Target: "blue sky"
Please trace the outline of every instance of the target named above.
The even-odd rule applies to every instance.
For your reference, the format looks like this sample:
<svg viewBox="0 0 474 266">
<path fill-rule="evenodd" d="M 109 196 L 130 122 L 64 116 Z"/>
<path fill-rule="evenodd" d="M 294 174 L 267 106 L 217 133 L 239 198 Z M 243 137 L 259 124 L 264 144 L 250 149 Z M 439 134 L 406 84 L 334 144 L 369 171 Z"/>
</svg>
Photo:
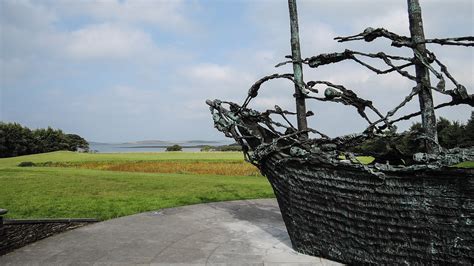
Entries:
<svg viewBox="0 0 474 266">
<path fill-rule="evenodd" d="M 52 126 L 94 141 L 114 142 L 150 139 L 173 140 L 202 139 L 211 140 L 224 138 L 213 126 L 205 100 L 217 98 L 242 102 L 250 85 L 262 76 L 278 72 L 290 72 L 292 68 L 273 69 L 290 52 L 287 1 L 256 0 L 252 1 L 235 0 L 225 1 L 212 0 L 198 1 L 106 0 L 98 1 L 76 0 L 0 0 L 0 120 L 20 123 L 31 128 Z M 359 44 L 339 44 L 331 39 L 336 36 L 358 33 L 367 27 L 383 27 L 401 34 L 408 34 L 408 21 L 406 11 L 406 1 L 377 1 L 298 1 L 302 52 L 304 57 L 326 52 L 342 51 L 346 48 L 376 51 L 386 48 L 387 43 L 382 41 L 363 47 Z M 345 85 L 366 98 L 372 99 L 381 109 L 386 111 L 404 98 L 413 85 L 392 74 L 382 79 L 350 62 L 316 71 L 305 69 L 305 78 L 322 79 Z M 427 37 L 448 37 L 473 35 L 473 2 L 469 0 L 439 1 L 421 1 Z M 353 109 L 344 106 L 309 103 L 309 108 L 317 114 L 309 121 L 313 127 L 333 136 L 361 131 L 365 125 Z M 472 94 L 473 74 L 473 48 L 431 47 Z M 271 82 L 251 106 L 262 111 L 276 104 L 289 109 L 293 108 L 292 86 L 284 82 Z M 465 122 L 469 117 L 471 109 L 466 106 L 438 112 L 441 116 Z M 416 109 L 417 104 L 415 100 L 404 112 Z M 399 51 L 389 47 L 388 51 L 405 54 L 410 51 Z M 436 96 L 434 101 L 441 102 L 446 98 Z M 410 126 L 410 122 L 400 126 Z"/>
</svg>

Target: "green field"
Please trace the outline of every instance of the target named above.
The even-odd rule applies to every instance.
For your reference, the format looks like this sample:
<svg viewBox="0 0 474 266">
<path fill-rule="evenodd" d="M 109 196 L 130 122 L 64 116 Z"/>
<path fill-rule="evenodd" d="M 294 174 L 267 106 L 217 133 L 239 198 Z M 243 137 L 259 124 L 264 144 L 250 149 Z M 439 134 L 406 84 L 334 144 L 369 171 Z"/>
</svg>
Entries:
<svg viewBox="0 0 474 266">
<path fill-rule="evenodd" d="M 73 162 L 77 163 L 92 162 L 121 162 L 128 163 L 150 161 L 160 162 L 167 161 L 188 163 L 193 162 L 242 163 L 243 157 L 241 153 L 226 152 L 196 153 L 133 153 L 111 154 L 92 154 L 68 152 L 53 152 L 49 153 L 0 159 L 0 208 L 10 210 L 6 218 L 74 218 L 84 217 L 97 218 L 103 220 L 136 213 L 170 207 L 207 202 L 216 201 L 274 197 L 273 192 L 267 180 L 261 176 L 236 176 L 203 174 L 151 173 L 112 171 L 76 168 L 56 167 L 18 167 L 18 163 L 27 161 L 37 163 L 54 162 Z"/>
<path fill-rule="evenodd" d="M 474 168 L 474 161 L 468 161 L 460 163 L 456 165 L 455 166 L 455 167 L 462 168 Z"/>
<path fill-rule="evenodd" d="M 0 208 L 10 210 L 6 218 L 95 218 L 103 220 L 136 213 L 170 207 L 216 201 L 275 197 L 267 180 L 258 174 L 258 170 L 251 165 L 244 162 L 242 152 L 202 152 L 190 153 L 182 152 L 93 154 L 69 152 L 53 152 L 49 153 L 0 159 Z M 455 167 L 474 168 L 474 162 L 463 162 Z M 36 167 L 17 167 L 20 162 L 34 162 Z M 358 157 L 361 162 L 368 163 L 374 159 L 371 157 Z"/>
</svg>

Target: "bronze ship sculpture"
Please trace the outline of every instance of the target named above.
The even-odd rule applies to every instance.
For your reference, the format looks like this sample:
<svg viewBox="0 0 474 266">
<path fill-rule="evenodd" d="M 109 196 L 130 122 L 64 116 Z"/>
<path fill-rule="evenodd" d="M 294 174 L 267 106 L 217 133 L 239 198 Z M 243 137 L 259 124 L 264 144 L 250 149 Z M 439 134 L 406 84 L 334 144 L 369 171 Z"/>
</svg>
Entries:
<svg viewBox="0 0 474 266">
<path fill-rule="evenodd" d="M 449 73 L 448 67 L 426 48 L 425 43 L 474 47 L 474 37 L 428 39 L 424 37 L 420 6 L 417 0 L 407 0 L 411 37 L 401 36 L 382 28 L 368 28 L 358 35 L 336 38 L 338 42 L 358 41 L 370 42 L 388 38 L 393 47 L 413 50 L 413 57 L 386 54 L 382 52 L 370 53 L 347 50 L 336 53 L 322 54 L 302 59 L 300 54 L 296 5 L 295 0 L 289 0 L 292 54 L 289 60 L 278 65 L 293 64 L 294 73 L 274 74 L 262 78 L 252 85 L 243 104 L 217 100 L 208 100 L 215 127 L 242 146 L 246 160 L 257 166 L 268 179 L 274 191 L 294 249 L 302 253 L 327 258 L 345 263 L 384 264 L 455 264 L 472 265 L 474 261 L 474 169 L 451 167 L 463 161 L 474 161 L 474 147 L 447 149 L 440 146 L 437 138 L 435 109 L 462 104 L 474 107 L 474 96 Z M 385 114 L 379 111 L 370 100 L 362 99 L 353 91 L 341 85 L 322 80 L 303 82 L 302 65 L 315 69 L 349 59 L 377 74 L 397 73 L 413 82 L 414 86 L 404 100 Z M 306 111 L 305 100 L 341 103 L 355 108 L 358 114 L 368 122 L 368 128 L 361 133 L 333 138 L 307 126 L 307 118 L 314 113 Z M 377 159 L 371 164 L 362 164 L 351 149 L 369 139 L 380 139 L 389 142 L 397 141 L 393 134 L 396 122 L 413 118 L 421 115 L 423 131 L 418 137 L 426 150 L 412 154 L 404 154 L 395 148 L 386 154 L 371 154 Z M 296 113 L 277 107 L 261 112 L 249 108 L 249 103 L 257 96 L 264 83 L 274 79 L 286 79 L 295 87 Z M 399 110 L 416 97 L 420 100 L 420 111 L 395 118 Z M 450 96 L 450 101 L 434 106 L 432 96 L 433 92 Z M 382 62 L 388 68 L 380 69 L 366 62 L 368 58 Z M 290 122 L 289 115 L 296 115 L 297 127 Z M 372 121 L 366 113 L 373 112 L 378 119 Z M 437 85 L 431 85 L 430 75 L 436 77 Z M 322 97 L 318 95 L 321 86 L 326 87 Z M 320 136 L 311 139 L 310 134 Z M 271 117 L 278 117 L 280 122 Z"/>
</svg>

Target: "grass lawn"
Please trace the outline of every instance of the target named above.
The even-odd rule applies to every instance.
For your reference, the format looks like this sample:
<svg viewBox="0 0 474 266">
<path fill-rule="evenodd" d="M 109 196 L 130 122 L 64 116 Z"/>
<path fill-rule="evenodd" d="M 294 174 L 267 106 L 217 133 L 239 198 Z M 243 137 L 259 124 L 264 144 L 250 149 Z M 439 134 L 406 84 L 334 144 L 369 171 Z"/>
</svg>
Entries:
<svg viewBox="0 0 474 266">
<path fill-rule="evenodd" d="M 229 163 L 242 163 L 243 158 L 242 154 L 229 152 L 193 153 L 178 152 L 174 153 L 134 153 L 112 154 L 87 154 L 68 152 L 55 152 L 42 154 L 0 159 L 0 207 L 10 210 L 5 218 L 73 218 L 84 217 L 97 218 L 103 220 L 136 213 L 170 207 L 207 202 L 216 201 L 274 197 L 273 192 L 268 182 L 264 177 L 257 176 L 202 174 L 150 173 L 113 171 L 78 168 L 54 167 L 16 167 L 20 162 L 29 161 L 37 163 L 52 162 L 124 162 L 165 161 L 187 163 L 202 162 L 222 164 Z"/>
<path fill-rule="evenodd" d="M 261 177 L 253 166 L 243 161 L 243 155 L 239 152 L 199 152 L 193 153 L 181 152 L 92 154 L 68 152 L 53 152 L 49 153 L 0 159 L 0 208 L 9 209 L 6 218 L 96 218 L 103 220 L 136 213 L 170 207 L 216 201 L 275 197 L 267 178 Z M 18 167 L 19 162 L 33 162 L 42 167 Z M 463 162 L 455 167 L 474 168 L 474 162 Z M 370 163 L 373 157 L 358 157 L 362 163 Z"/>
<path fill-rule="evenodd" d="M 474 161 L 468 161 L 460 163 L 456 165 L 455 166 L 455 167 L 462 168 L 474 168 Z"/>
</svg>

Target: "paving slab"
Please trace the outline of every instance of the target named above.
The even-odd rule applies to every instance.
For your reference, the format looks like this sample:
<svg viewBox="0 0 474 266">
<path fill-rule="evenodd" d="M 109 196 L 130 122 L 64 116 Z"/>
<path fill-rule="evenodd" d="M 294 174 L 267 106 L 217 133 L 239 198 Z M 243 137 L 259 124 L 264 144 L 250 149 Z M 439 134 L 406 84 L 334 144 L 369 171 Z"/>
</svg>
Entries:
<svg viewBox="0 0 474 266">
<path fill-rule="evenodd" d="M 293 250 L 276 201 L 272 199 L 260 199 L 256 200 L 233 201 L 193 205 L 143 213 L 110 220 L 82 227 L 41 240 L 0 257 L 0 265 L 168 265 L 173 264 L 190 265 L 340 265 L 339 263 L 298 253 Z"/>
</svg>

